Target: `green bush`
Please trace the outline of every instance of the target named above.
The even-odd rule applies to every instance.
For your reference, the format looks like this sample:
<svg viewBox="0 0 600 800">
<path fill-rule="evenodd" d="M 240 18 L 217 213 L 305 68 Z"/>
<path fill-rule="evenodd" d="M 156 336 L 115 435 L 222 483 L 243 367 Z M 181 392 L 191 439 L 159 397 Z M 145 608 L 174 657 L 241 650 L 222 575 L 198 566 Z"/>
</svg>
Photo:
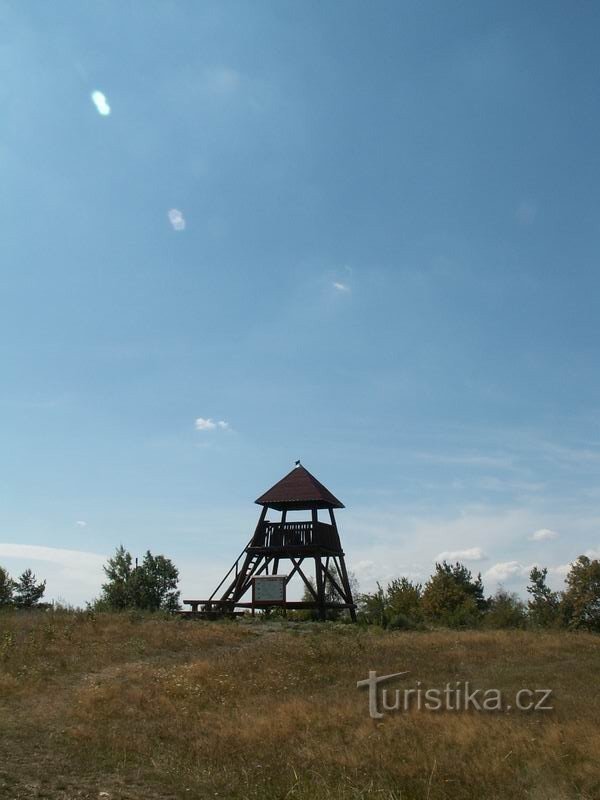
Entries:
<svg viewBox="0 0 600 800">
<path fill-rule="evenodd" d="M 561 624 L 561 597 L 559 593 L 551 590 L 546 583 L 548 568 L 539 569 L 536 565 L 530 572 L 530 583 L 527 588 L 530 598 L 528 604 L 528 619 L 533 627 L 553 627 Z"/>
<path fill-rule="evenodd" d="M 494 629 L 517 628 L 524 628 L 527 623 L 527 607 L 517 594 L 508 592 L 502 588 L 499 588 L 495 595 L 488 600 L 488 607 L 483 620 L 485 626 Z"/>
<path fill-rule="evenodd" d="M 425 586 L 422 597 L 422 606 L 425 618 L 433 623 L 449 627 L 474 627 L 478 625 L 487 606 L 483 593 L 483 585 L 479 574 L 475 580 L 469 569 L 458 562 L 452 566 L 445 561 L 435 565 L 435 571 Z"/>
<path fill-rule="evenodd" d="M 567 588 L 562 598 L 561 609 L 561 616 L 564 623 L 572 629 L 585 629 L 600 632 L 600 560 L 581 555 L 572 565 L 566 578 Z"/>
<path fill-rule="evenodd" d="M 133 565 L 132 555 L 121 545 L 116 551 L 115 556 L 103 567 L 108 580 L 103 586 L 101 596 L 91 604 L 96 611 L 116 611 L 130 609 L 175 612 L 179 607 L 179 593 L 177 586 L 179 573 L 174 564 L 167 558 L 161 555 L 154 556 L 147 550 L 141 565 Z"/>
</svg>

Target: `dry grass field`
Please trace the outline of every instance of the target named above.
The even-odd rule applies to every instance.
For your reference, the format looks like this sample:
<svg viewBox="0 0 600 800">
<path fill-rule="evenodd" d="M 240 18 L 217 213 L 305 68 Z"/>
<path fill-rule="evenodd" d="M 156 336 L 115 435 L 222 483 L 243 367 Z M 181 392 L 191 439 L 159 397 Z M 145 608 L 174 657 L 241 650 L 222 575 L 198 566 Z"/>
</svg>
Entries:
<svg viewBox="0 0 600 800">
<path fill-rule="evenodd" d="M 382 800 L 503 799 L 559 800 L 600 798 L 600 701 L 598 697 L 600 638 L 589 635 L 519 632 L 385 632 L 348 625 L 253 622 L 196 622 L 125 615 L 8 612 L 0 614 L 0 798 L 236 798 L 265 798 L 378 798 Z M 366 692 L 355 687 L 371 668 L 382 674 L 406 670 L 425 685 L 442 687 L 449 681 L 470 681 L 474 686 L 500 688 L 509 696 L 522 687 L 553 689 L 554 712 L 391 712 L 379 721 L 369 718 Z"/>
</svg>

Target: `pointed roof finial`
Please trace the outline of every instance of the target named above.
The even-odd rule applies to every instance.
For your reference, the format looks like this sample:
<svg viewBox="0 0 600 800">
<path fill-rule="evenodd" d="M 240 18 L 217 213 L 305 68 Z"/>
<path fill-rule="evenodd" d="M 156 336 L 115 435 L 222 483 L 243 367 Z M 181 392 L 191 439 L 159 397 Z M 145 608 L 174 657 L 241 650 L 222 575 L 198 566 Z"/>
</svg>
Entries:
<svg viewBox="0 0 600 800">
<path fill-rule="evenodd" d="M 295 466 L 297 467 L 301 465 L 301 463 L 300 459 L 299 459 L 295 461 Z"/>
</svg>

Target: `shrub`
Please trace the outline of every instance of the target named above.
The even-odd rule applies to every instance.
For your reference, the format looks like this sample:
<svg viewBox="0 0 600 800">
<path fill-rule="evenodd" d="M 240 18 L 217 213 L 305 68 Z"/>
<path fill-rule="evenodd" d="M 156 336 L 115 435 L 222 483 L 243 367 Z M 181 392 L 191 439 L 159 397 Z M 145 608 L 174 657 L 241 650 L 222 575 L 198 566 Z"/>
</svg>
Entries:
<svg viewBox="0 0 600 800">
<path fill-rule="evenodd" d="M 527 588 L 527 592 L 531 595 L 528 604 L 528 611 L 529 619 L 534 626 L 543 627 L 553 626 L 559 623 L 560 619 L 560 597 L 559 593 L 552 591 L 546 584 L 547 568 L 540 569 L 534 566 L 530 573 L 530 584 Z"/>
<path fill-rule="evenodd" d="M 600 561 L 596 559 L 592 560 L 586 556 L 582 555 L 571 565 L 570 571 L 566 577 L 567 589 L 563 596 L 561 608 L 564 621 L 569 627 L 576 629 L 586 629 L 594 631 L 600 631 Z"/>
<path fill-rule="evenodd" d="M 7 570 L 0 566 L 0 607 L 12 604 L 14 586 L 14 582 L 11 578 Z"/>
<path fill-rule="evenodd" d="M 415 630 L 422 627 L 421 623 L 413 617 L 401 613 L 393 615 L 386 627 L 391 630 Z"/>
<path fill-rule="evenodd" d="M 405 629 L 414 629 L 420 627 L 423 621 L 423 614 L 421 605 L 422 589 L 421 584 L 413 584 L 407 577 L 391 580 L 385 590 L 378 582 L 376 592 L 369 594 L 363 594 L 359 599 L 359 618 L 363 623 L 379 625 L 384 628 Z"/>
<path fill-rule="evenodd" d="M 377 583 L 377 590 L 372 593 L 361 594 L 358 600 L 359 620 L 368 624 L 378 625 L 382 627 L 387 627 L 388 621 L 387 598 L 386 593 L 379 583 Z"/>
<path fill-rule="evenodd" d="M 21 575 L 17 581 L 13 580 L 6 569 L 0 566 L 0 607 L 7 607 L 11 606 L 19 608 L 31 608 L 41 606 L 48 607 L 39 603 L 45 592 L 46 580 L 38 583 L 36 577 L 30 569 L 26 569 Z"/>
<path fill-rule="evenodd" d="M 179 609 L 178 571 L 173 563 L 162 555 L 154 556 L 147 550 L 141 565 L 134 566 L 131 554 L 121 545 L 116 551 L 115 556 L 103 567 L 108 580 L 103 586 L 100 598 L 94 602 L 93 607 L 97 610 L 115 610 L 136 609 L 152 611 L 161 610 L 171 612 Z"/>
<path fill-rule="evenodd" d="M 30 608 L 38 605 L 45 592 L 46 584 L 45 580 L 40 583 L 36 583 L 36 577 L 30 568 L 23 572 L 18 581 L 14 583 L 14 590 L 13 601 L 15 606 L 23 608 Z"/>
<path fill-rule="evenodd" d="M 403 617 L 413 626 L 421 622 L 423 618 L 422 603 L 422 588 L 421 584 L 413 583 L 406 577 L 392 580 L 388 585 L 386 593 L 387 597 L 388 614 L 392 617 Z"/>
<path fill-rule="evenodd" d="M 476 625 L 487 606 L 483 593 L 483 587 L 480 574 L 474 579 L 469 569 L 458 562 L 452 566 L 445 561 L 440 564 L 436 563 L 435 571 L 425 586 L 422 597 L 422 605 L 425 617 L 434 622 L 451 627 L 463 627 Z"/>
<path fill-rule="evenodd" d="M 487 627 L 498 629 L 507 628 L 521 628 L 525 627 L 527 620 L 527 610 L 525 605 L 516 593 L 510 593 L 500 587 L 494 596 L 488 600 L 488 609 L 485 615 L 484 622 Z"/>
</svg>

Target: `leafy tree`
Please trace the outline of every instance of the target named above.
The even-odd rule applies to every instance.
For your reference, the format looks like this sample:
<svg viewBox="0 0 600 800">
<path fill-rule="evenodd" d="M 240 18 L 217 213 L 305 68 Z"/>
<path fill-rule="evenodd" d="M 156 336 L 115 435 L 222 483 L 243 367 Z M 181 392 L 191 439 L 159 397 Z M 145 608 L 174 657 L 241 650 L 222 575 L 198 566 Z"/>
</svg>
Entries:
<svg viewBox="0 0 600 800">
<path fill-rule="evenodd" d="M 360 618 L 368 623 L 391 628 L 416 628 L 422 623 L 423 615 L 421 604 L 422 588 L 420 584 L 413 584 L 406 576 L 391 581 L 385 589 L 378 583 L 375 593 L 361 595 L 359 605 Z"/>
<path fill-rule="evenodd" d="M 109 581 L 102 586 L 102 594 L 100 603 L 113 610 L 122 610 L 136 606 L 132 582 L 133 567 L 132 556 L 121 544 L 117 549 L 114 557 L 110 558 L 103 569 Z"/>
<path fill-rule="evenodd" d="M 162 610 L 173 612 L 179 608 L 179 599 L 180 593 L 177 588 L 179 573 L 172 561 L 162 555 L 153 556 L 148 549 L 144 557 L 141 567 L 133 571 L 135 591 L 138 607 L 153 611 Z"/>
<path fill-rule="evenodd" d="M 0 607 L 9 605 L 12 603 L 14 587 L 14 582 L 11 578 L 7 570 L 0 566 Z"/>
<path fill-rule="evenodd" d="M 475 580 L 470 570 L 458 562 L 451 566 L 445 560 L 442 564 L 436 563 L 435 572 L 426 583 L 423 593 L 422 602 L 425 616 L 434 621 L 452 627 L 459 627 L 477 624 L 487 605 L 483 592 L 483 586 L 480 573 Z"/>
<path fill-rule="evenodd" d="M 387 627 L 389 620 L 387 597 L 386 593 L 378 582 L 376 592 L 362 594 L 359 598 L 359 618 L 369 624 L 379 625 L 382 627 Z"/>
<path fill-rule="evenodd" d="M 486 626 L 493 628 L 521 628 L 525 627 L 527 619 L 527 613 L 526 606 L 516 593 L 511 593 L 500 587 L 497 591 L 495 595 L 488 600 L 488 608 L 484 619 Z"/>
<path fill-rule="evenodd" d="M 31 569 L 26 569 L 14 584 L 14 596 L 13 601 L 15 606 L 22 608 L 30 608 L 38 605 L 45 592 L 46 584 L 45 580 L 36 584 L 36 578 Z"/>
<path fill-rule="evenodd" d="M 421 624 L 423 619 L 422 598 L 423 591 L 421 584 L 411 582 L 407 577 L 392 580 L 388 585 L 386 591 L 388 627 L 395 628 L 414 628 Z"/>
<path fill-rule="evenodd" d="M 581 555 L 572 565 L 566 579 L 567 589 L 563 597 L 563 610 L 565 621 L 569 627 L 600 631 L 600 560 Z"/>
<path fill-rule="evenodd" d="M 528 602 L 528 608 L 529 618 L 533 625 L 541 627 L 546 627 L 554 625 L 559 621 L 560 605 L 560 595 L 549 588 L 546 582 L 547 574 L 547 568 L 540 569 L 536 566 L 530 571 L 530 583 L 527 588 L 530 598 Z"/>
<path fill-rule="evenodd" d="M 160 610 L 173 611 L 179 609 L 179 593 L 177 587 L 179 572 L 171 560 L 161 555 L 154 556 L 147 550 L 141 565 L 134 566 L 131 554 L 121 545 L 116 551 L 115 556 L 109 559 L 104 568 L 108 581 L 102 587 L 102 594 L 96 605 L 100 608 L 104 607 L 113 610 L 136 609 L 154 611 Z"/>
</svg>

